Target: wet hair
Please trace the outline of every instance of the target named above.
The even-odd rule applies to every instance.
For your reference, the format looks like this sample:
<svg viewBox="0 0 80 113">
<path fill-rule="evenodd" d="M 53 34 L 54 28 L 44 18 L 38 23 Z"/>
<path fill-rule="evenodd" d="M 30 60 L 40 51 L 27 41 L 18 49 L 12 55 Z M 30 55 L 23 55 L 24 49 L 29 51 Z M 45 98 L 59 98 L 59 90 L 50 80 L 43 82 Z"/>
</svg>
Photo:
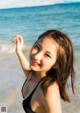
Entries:
<svg viewBox="0 0 80 113">
<path fill-rule="evenodd" d="M 70 99 L 67 93 L 66 88 L 68 81 L 67 83 L 69 76 L 71 79 L 71 84 L 73 94 L 74 92 L 74 80 L 75 76 L 73 64 L 74 64 L 73 49 L 71 40 L 70 40 L 66 34 L 60 31 L 56 30 L 49 30 L 47 31 L 41 35 L 39 36 L 38 40 L 42 38 L 50 37 L 51 38 L 56 41 L 59 46 L 57 53 L 57 59 L 54 67 L 51 68 L 46 74 L 46 75 L 43 80 L 41 84 L 41 87 L 43 90 L 45 92 L 47 88 L 51 85 L 56 81 L 58 83 L 60 92 L 60 95 L 63 100 L 66 101 L 70 102 Z"/>
</svg>

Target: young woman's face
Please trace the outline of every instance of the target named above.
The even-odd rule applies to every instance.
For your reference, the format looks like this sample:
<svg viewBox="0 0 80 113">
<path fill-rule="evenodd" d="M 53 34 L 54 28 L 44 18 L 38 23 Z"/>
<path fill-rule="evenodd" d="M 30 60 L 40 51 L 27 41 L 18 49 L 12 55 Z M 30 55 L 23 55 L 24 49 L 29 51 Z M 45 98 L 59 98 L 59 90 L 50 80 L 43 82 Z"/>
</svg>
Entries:
<svg viewBox="0 0 80 113">
<path fill-rule="evenodd" d="M 46 72 L 52 68 L 52 65 L 53 67 L 56 61 L 57 57 L 58 44 L 51 38 L 47 37 L 43 38 L 42 38 L 37 41 L 32 48 L 30 54 L 30 66 L 32 70 L 42 72 Z"/>
</svg>

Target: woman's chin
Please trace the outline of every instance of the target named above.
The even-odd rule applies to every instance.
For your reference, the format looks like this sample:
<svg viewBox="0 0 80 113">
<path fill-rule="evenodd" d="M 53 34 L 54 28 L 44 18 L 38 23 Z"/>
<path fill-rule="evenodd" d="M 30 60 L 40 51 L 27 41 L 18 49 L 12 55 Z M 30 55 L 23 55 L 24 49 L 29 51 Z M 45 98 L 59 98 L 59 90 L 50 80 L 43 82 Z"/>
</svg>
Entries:
<svg viewBox="0 0 80 113">
<path fill-rule="evenodd" d="M 30 65 L 31 70 L 36 71 L 40 71 L 37 67 L 31 66 Z"/>
</svg>

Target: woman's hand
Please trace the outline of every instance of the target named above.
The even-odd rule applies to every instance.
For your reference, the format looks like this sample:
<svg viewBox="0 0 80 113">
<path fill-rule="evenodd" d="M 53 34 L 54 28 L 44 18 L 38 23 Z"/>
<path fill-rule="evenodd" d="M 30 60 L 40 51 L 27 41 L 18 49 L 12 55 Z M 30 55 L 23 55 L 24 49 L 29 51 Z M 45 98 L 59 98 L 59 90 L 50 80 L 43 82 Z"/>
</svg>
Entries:
<svg viewBox="0 0 80 113">
<path fill-rule="evenodd" d="M 14 43 L 16 43 L 16 53 L 18 53 L 22 51 L 23 44 L 24 42 L 23 41 L 23 37 L 19 35 L 17 35 L 13 40 Z"/>
</svg>

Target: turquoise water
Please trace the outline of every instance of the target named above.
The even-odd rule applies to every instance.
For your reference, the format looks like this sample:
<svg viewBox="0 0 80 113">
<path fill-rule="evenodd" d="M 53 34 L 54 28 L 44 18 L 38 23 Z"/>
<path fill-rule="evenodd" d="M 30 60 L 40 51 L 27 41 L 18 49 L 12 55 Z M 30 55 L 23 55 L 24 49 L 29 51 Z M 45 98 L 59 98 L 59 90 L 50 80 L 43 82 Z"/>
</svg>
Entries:
<svg viewBox="0 0 80 113">
<path fill-rule="evenodd" d="M 57 29 L 62 31 L 68 34 L 72 41 L 75 49 L 77 53 L 78 54 L 79 54 L 80 44 L 80 3 L 69 3 L 67 4 L 59 4 L 46 6 L 34 7 L 19 8 L 9 9 L 0 9 L 0 51 L 2 54 L 4 50 L 4 53 L 13 46 L 11 45 L 13 37 L 17 35 L 18 34 L 22 35 L 24 38 L 25 43 L 27 46 L 31 46 L 35 41 L 40 34 L 49 29 Z"/>
</svg>

